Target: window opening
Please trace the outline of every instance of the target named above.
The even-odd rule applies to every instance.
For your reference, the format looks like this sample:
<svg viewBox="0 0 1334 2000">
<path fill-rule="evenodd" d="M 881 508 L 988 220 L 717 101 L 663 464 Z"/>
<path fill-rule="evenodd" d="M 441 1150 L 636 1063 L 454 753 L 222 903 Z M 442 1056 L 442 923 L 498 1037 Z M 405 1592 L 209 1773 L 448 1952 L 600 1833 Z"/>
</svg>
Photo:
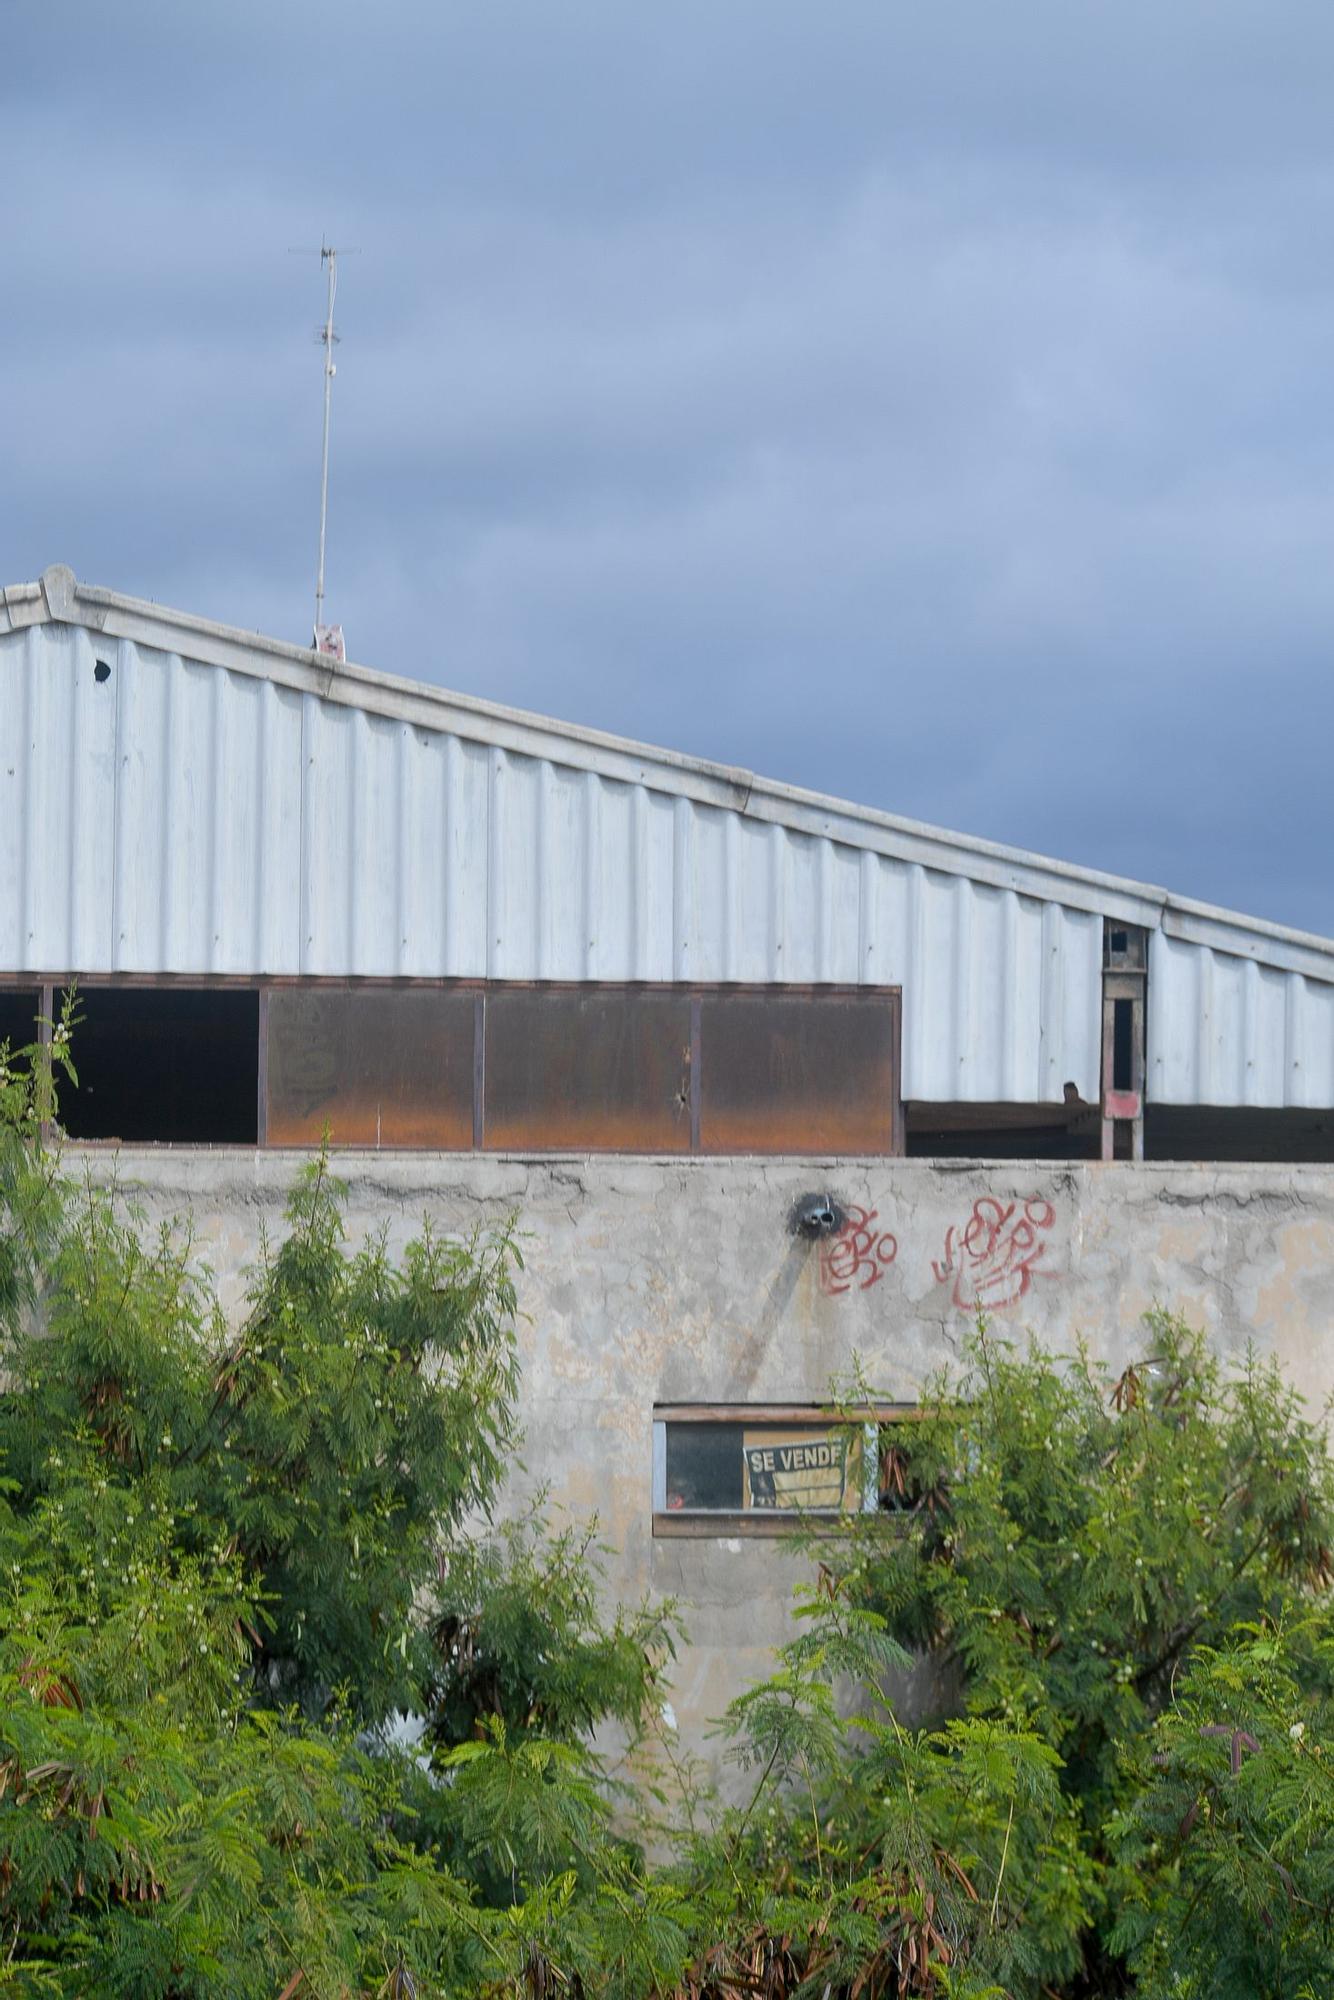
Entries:
<svg viewBox="0 0 1334 2000">
<path fill-rule="evenodd" d="M 1097 1159 L 1100 1145 L 1100 1113 L 1098 1105 L 1083 1103 L 1072 1090 L 1062 1104 L 910 1103 L 906 1108 L 906 1152 L 909 1157 L 948 1158 L 1071 1160 Z"/>
<path fill-rule="evenodd" d="M 671 1424 L 666 1431 L 666 1509 L 675 1512 L 737 1512 L 743 1507 L 745 1430 L 741 1424 L 700 1424 Z"/>
<path fill-rule="evenodd" d="M 877 1511 L 906 1516 L 917 1511 L 923 1500 L 923 1489 L 913 1467 L 906 1424 L 899 1422 L 879 1425 L 876 1434 L 877 1465 L 875 1490 Z"/>
<path fill-rule="evenodd" d="M 1289 1163 L 1334 1164 L 1334 1113 L 1328 1110 L 1161 1105 L 1151 1104 L 1146 1107 L 1144 1152 L 1147 1159 L 1200 1162 Z"/>
<path fill-rule="evenodd" d="M 1118 998 L 1113 1001 L 1113 1087 L 1117 1092 L 1134 1090 L 1133 1037 L 1135 1004 L 1130 998 Z"/>
<path fill-rule="evenodd" d="M 902 1434 L 902 1424 L 917 1414 L 914 1407 L 867 1414 L 869 1422 L 817 1408 L 769 1406 L 750 1412 L 744 1406 L 684 1407 L 654 1416 L 654 1532 L 660 1534 L 730 1532 L 741 1527 L 752 1533 L 776 1532 L 800 1517 L 879 1511 L 907 1514 L 922 1500 Z"/>
<path fill-rule="evenodd" d="M 59 1083 L 59 1124 L 72 1139 L 255 1145 L 258 1125 L 258 994 L 244 989 L 111 988 L 79 987 L 73 1049 L 79 1084 Z"/>
</svg>

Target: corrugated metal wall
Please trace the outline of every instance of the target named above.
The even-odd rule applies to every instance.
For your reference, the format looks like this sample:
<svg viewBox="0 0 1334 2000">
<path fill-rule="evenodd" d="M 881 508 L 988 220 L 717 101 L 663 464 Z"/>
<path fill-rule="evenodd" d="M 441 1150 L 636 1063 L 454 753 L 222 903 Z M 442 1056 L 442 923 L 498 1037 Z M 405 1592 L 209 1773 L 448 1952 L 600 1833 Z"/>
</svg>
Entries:
<svg viewBox="0 0 1334 2000">
<path fill-rule="evenodd" d="M 1068 1080 L 1090 1101 L 1099 1093 L 1101 918 L 658 791 L 331 703 L 252 676 L 47 623 L 0 638 L 0 970 L 446 976 L 504 979 L 756 981 L 903 984 L 905 1097 L 937 1101 L 1059 1101 Z M 94 653 L 113 669 L 101 685 L 94 679 Z"/>
<path fill-rule="evenodd" d="M 1148 987 L 1148 1098 L 1153 1102 L 1192 1105 L 1315 1108 L 1334 1106 L 1334 985 L 1193 942 L 1179 940 L 1160 931 L 1151 936 Z"/>
</svg>

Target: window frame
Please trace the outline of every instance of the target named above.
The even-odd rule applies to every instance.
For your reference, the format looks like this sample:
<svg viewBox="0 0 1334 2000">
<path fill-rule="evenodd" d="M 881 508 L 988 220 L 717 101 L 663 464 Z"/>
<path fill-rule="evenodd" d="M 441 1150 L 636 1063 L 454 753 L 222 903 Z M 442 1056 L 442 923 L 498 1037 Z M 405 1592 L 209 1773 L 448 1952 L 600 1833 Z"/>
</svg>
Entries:
<svg viewBox="0 0 1334 2000">
<path fill-rule="evenodd" d="M 919 1403 L 879 1402 L 848 1407 L 811 1403 L 655 1403 L 652 1413 L 651 1531 L 654 1539 L 700 1539 L 773 1538 L 789 1532 L 798 1524 L 832 1533 L 853 1514 L 879 1514 L 879 1441 L 882 1428 L 893 1423 L 920 1421 L 933 1412 Z M 862 1506 L 834 1511 L 758 1508 L 732 1510 L 668 1509 L 666 1503 L 667 1426 L 711 1423 L 780 1429 L 809 1425 L 824 1428 L 861 1428 L 863 1441 Z"/>
</svg>

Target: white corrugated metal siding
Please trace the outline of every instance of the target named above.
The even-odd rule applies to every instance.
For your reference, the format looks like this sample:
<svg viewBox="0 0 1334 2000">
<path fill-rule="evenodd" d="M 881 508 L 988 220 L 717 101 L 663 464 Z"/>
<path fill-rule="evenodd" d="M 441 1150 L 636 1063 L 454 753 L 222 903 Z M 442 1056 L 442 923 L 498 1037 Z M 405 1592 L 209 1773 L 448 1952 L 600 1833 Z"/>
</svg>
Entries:
<svg viewBox="0 0 1334 2000">
<path fill-rule="evenodd" d="M 0 635 L 0 969 L 44 971 L 491 977 L 497 979 L 761 981 L 903 984 L 905 1097 L 933 1101 L 1060 1101 L 1067 1080 L 1092 1101 L 1098 1086 L 1102 916 L 671 793 L 341 703 L 252 674 L 57 623 Z M 103 684 L 94 679 L 95 656 L 113 669 Z"/>
<path fill-rule="evenodd" d="M 1148 1096 L 1153 1102 L 1189 1105 L 1322 1108 L 1334 1105 L 1334 984 L 1158 931 L 1150 939 L 1148 994 Z"/>
</svg>

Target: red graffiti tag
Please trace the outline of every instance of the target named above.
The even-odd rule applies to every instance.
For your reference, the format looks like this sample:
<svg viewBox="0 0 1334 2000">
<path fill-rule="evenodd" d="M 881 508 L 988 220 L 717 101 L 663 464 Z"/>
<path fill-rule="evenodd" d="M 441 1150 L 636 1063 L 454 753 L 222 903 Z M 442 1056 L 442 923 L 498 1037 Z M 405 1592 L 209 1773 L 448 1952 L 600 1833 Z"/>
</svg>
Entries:
<svg viewBox="0 0 1334 2000">
<path fill-rule="evenodd" d="M 877 1231 L 878 1212 L 849 1204 L 844 1207 L 845 1221 L 837 1234 L 821 1240 L 819 1247 L 819 1281 L 822 1292 L 835 1297 L 852 1289 L 854 1281 L 859 1279 L 858 1289 L 865 1290 L 877 1283 L 896 1258 L 898 1246 L 893 1233 Z"/>
<path fill-rule="evenodd" d="M 978 1198 L 964 1227 L 950 1225 L 946 1233 L 943 1260 L 931 1264 L 937 1282 L 944 1283 L 953 1277 L 952 1302 L 963 1310 L 1012 1307 L 1029 1292 L 1034 1275 L 1049 1275 L 1036 1269 L 1048 1246 L 1039 1235 L 1052 1227 L 1056 1216 L 1052 1203 L 1035 1196 L 1022 1203 L 1004 1204 L 992 1197 Z"/>
</svg>

